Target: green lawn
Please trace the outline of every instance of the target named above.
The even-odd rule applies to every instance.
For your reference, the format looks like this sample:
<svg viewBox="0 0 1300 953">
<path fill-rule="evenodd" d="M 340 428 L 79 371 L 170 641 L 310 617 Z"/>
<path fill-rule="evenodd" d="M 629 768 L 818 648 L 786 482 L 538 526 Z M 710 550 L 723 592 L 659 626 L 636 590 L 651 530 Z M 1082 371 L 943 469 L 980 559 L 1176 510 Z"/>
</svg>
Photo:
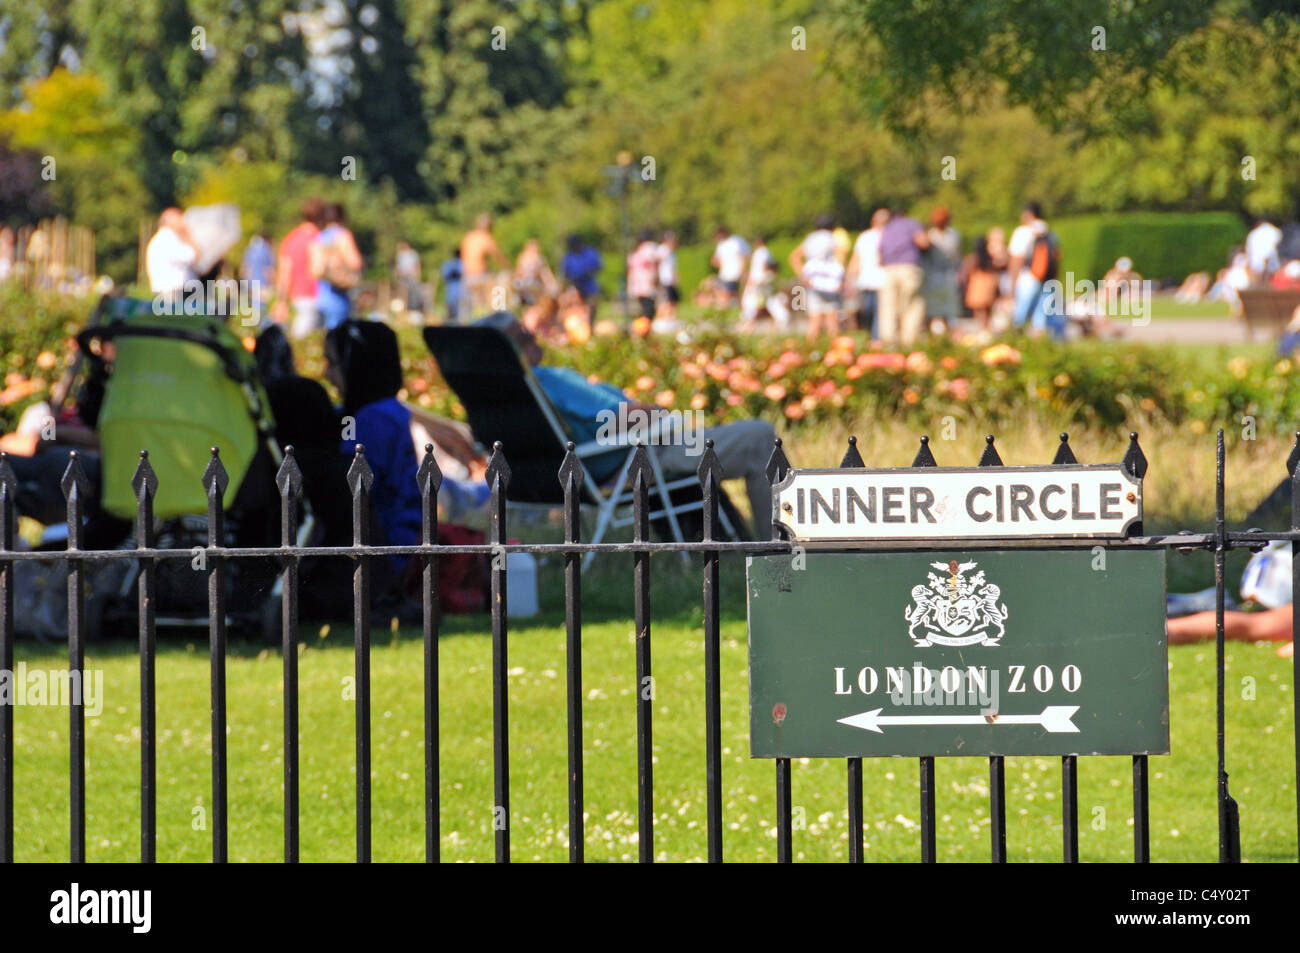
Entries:
<svg viewBox="0 0 1300 953">
<path fill-rule="evenodd" d="M 1157 319 L 1199 319 L 1227 321 L 1230 317 L 1229 305 L 1223 301 L 1202 301 L 1182 303 L 1176 301 L 1172 294 L 1162 294 L 1153 298 L 1152 307 L 1152 318 Z"/>
<path fill-rule="evenodd" d="M 653 560 L 656 621 L 654 625 L 656 855 L 663 860 L 696 860 L 705 857 L 704 680 L 698 570 L 661 555 Z M 588 859 L 625 860 L 637 857 L 634 671 L 629 558 L 605 557 L 614 561 L 591 572 L 584 645 L 584 722 Z M 562 615 L 551 592 L 541 618 L 512 624 L 510 644 L 510 727 L 513 853 L 516 860 L 564 860 L 567 856 L 565 677 Z M 1291 664 L 1276 658 L 1271 647 L 1236 645 L 1229 651 L 1229 766 L 1232 790 L 1241 805 L 1243 856 L 1258 862 L 1296 859 Z M 492 856 L 491 660 L 487 618 L 452 619 L 440 644 L 443 859 L 488 861 Z M 301 852 L 304 860 L 350 860 L 354 856 L 353 706 L 342 689 L 352 671 L 351 630 L 336 625 L 326 636 L 305 629 L 301 658 Z M 1213 648 L 1199 645 L 1171 652 L 1173 756 L 1151 758 L 1151 856 L 1160 861 L 1212 860 L 1217 856 Z M 418 631 L 376 631 L 372 656 L 374 858 L 388 862 L 423 859 L 421 645 Z M 210 857 L 210 830 L 197 829 L 210 802 L 206 639 L 199 633 L 166 639 L 159 658 L 158 857 L 199 862 Z M 228 662 L 231 859 L 275 861 L 281 853 L 281 709 L 279 652 L 236 641 Z M 86 666 L 104 670 L 107 701 L 102 717 L 88 719 L 87 852 L 92 861 L 130 861 L 139 858 L 138 667 L 129 642 L 90 647 Z M 730 859 L 774 860 L 774 765 L 748 758 L 743 568 L 737 559 L 724 566 L 723 709 L 725 852 Z M 16 858 L 54 862 L 67 857 L 67 714 L 63 708 L 16 709 Z M 1060 764 L 1055 758 L 1007 760 L 1008 849 L 1012 859 L 1057 860 L 1061 857 Z M 918 855 L 917 762 L 890 759 L 865 762 L 867 858 L 914 861 Z M 1126 757 L 1082 760 L 1079 789 L 1081 855 L 1088 860 L 1124 861 L 1131 856 L 1130 762 Z M 939 851 L 945 860 L 983 861 L 988 855 L 987 761 L 943 758 L 938 765 Z M 794 768 L 793 803 L 807 825 L 794 836 L 799 859 L 840 860 L 846 855 L 845 763 L 813 761 Z M 31 666 L 65 665 L 65 654 L 22 642 L 17 655 Z M 1255 700 L 1243 700 L 1245 679 L 1254 679 Z"/>
</svg>

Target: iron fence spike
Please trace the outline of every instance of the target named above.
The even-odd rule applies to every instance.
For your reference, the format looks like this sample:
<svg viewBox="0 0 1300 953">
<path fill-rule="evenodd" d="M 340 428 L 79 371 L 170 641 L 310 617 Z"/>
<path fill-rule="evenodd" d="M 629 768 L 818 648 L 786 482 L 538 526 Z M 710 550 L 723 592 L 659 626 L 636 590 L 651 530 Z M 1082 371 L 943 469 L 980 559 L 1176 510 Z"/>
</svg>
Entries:
<svg viewBox="0 0 1300 953">
<path fill-rule="evenodd" d="M 1053 465 L 1066 465 L 1075 464 L 1078 462 L 1068 442 L 1068 433 L 1062 432 L 1060 435 L 1060 441 L 1054 457 L 1052 461 Z"/>
<path fill-rule="evenodd" d="M 1132 475 L 1139 479 L 1143 478 L 1147 471 L 1147 460 L 1138 442 L 1138 433 L 1134 430 L 1130 435 L 1130 443 L 1122 462 L 1122 466 Z M 1219 431 L 1220 439 L 1223 431 Z"/>
<path fill-rule="evenodd" d="M 422 494 L 436 495 L 440 488 L 443 481 L 443 474 L 436 460 L 433 452 L 434 448 L 431 442 L 425 445 L 425 451 L 417 473 L 417 482 Z"/>
<path fill-rule="evenodd" d="M 566 488 L 571 487 L 576 488 L 582 483 L 584 476 L 584 471 L 581 461 L 576 453 L 576 444 L 572 441 L 566 441 L 566 452 L 558 471 L 558 478 L 561 486 Z"/>
<path fill-rule="evenodd" d="M 347 481 L 351 493 L 355 497 L 362 488 L 368 492 L 373 484 L 374 475 L 365 457 L 364 445 L 357 444 L 353 460 L 347 472 Z"/>
<path fill-rule="evenodd" d="M 922 435 L 920 438 L 920 445 L 917 453 L 911 465 L 913 468 L 928 467 L 937 467 L 937 463 L 929 446 L 930 441 L 928 435 Z"/>
<path fill-rule="evenodd" d="M 215 488 L 216 493 L 223 498 L 229 483 L 229 476 L 220 457 L 218 447 L 214 446 L 210 450 L 210 459 L 202 475 L 202 484 L 205 490 L 211 496 Z"/>
<path fill-rule="evenodd" d="M 986 446 L 979 461 L 978 466 L 983 467 L 998 466 L 1002 466 L 1003 462 L 995 446 L 995 436 L 989 433 L 986 437 Z"/>
<path fill-rule="evenodd" d="M 75 492 L 79 499 L 84 499 L 88 492 L 89 486 L 79 455 L 77 451 L 70 451 L 69 460 L 61 481 L 61 487 L 66 499 L 70 499 Z"/>
<path fill-rule="evenodd" d="M 705 443 L 705 449 L 697 470 L 697 476 L 702 486 L 707 486 L 710 478 L 715 488 L 719 486 L 724 476 L 724 472 L 716 453 L 713 439 L 707 439 Z"/>
<path fill-rule="evenodd" d="M 502 489 L 508 488 L 511 477 L 511 470 L 508 464 L 501 440 L 493 443 L 493 450 L 486 469 L 486 481 L 491 487 L 499 478 Z"/>
<path fill-rule="evenodd" d="M 150 462 L 148 450 L 142 449 L 139 454 L 140 458 L 131 480 L 131 484 L 137 499 L 141 499 L 142 495 L 152 498 L 155 494 L 158 486 L 158 478 Z"/>
</svg>

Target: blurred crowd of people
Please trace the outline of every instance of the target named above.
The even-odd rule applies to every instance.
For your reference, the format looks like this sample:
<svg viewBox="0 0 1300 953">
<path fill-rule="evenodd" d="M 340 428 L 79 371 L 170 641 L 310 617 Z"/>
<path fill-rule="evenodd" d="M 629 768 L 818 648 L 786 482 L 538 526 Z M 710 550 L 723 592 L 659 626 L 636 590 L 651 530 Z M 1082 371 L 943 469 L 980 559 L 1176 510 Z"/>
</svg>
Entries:
<svg viewBox="0 0 1300 953">
<path fill-rule="evenodd" d="M 810 340 L 856 328 L 887 344 L 910 345 L 926 334 L 974 333 L 987 335 L 1015 328 L 1060 339 L 1081 334 L 1119 334 L 1106 317 L 1129 302 L 1145 281 L 1128 256 L 1119 257 L 1085 303 L 1060 299 L 1062 243 L 1037 202 L 1027 202 L 1011 235 L 998 226 L 976 237 L 967 253 L 947 207 L 934 207 L 923 222 L 900 208 L 879 207 L 856 235 L 827 213 L 781 262 L 762 233 L 748 238 L 722 225 L 714 231 L 709 275 L 685 293 L 678 268 L 678 240 L 674 232 L 643 229 L 634 240 L 622 266 L 621 307 L 599 330 L 641 335 L 678 330 L 680 302 L 688 292 L 696 310 L 748 334 L 767 322 L 782 333 L 800 325 Z M 382 312 L 404 312 L 416 323 L 432 320 L 463 324 L 501 309 L 516 311 L 529 332 L 550 343 L 581 343 L 596 332 L 606 262 L 580 234 L 570 234 L 555 268 L 537 238 L 528 238 L 512 262 L 497 240 L 491 215 L 481 214 L 427 282 L 419 253 L 406 241 L 398 241 L 385 287 L 391 291 Z M 350 315 L 376 309 L 372 294 L 358 294 L 364 263 L 341 204 L 308 199 L 297 224 L 275 246 L 269 234 L 254 235 L 244 251 L 238 276 L 256 285 L 258 306 L 294 337 L 333 328 Z M 1188 276 L 1175 296 L 1178 301 L 1225 300 L 1239 312 L 1238 290 L 1254 287 L 1300 290 L 1300 238 L 1261 218 L 1213 281 L 1205 271 Z M 147 250 L 149 284 L 154 294 L 175 294 L 207 268 L 186 213 L 168 208 Z M 4 276 L 4 236 L 0 233 L 0 281 Z"/>
<path fill-rule="evenodd" d="M 955 328 L 958 318 L 969 313 L 980 331 L 1012 326 L 1027 327 L 1034 333 L 1064 336 L 1064 319 L 1048 308 L 1043 284 L 1058 276 L 1061 241 L 1043 219 L 1039 205 L 1028 203 L 1009 241 L 1000 227 L 976 239 L 971 253 L 962 255 L 962 239 L 946 207 L 934 207 L 925 224 L 899 208 L 876 208 L 866 228 L 855 236 L 828 214 L 817 217 L 813 230 L 789 253 L 789 280 L 780 281 L 780 266 L 762 235 L 752 245 L 726 228 L 718 229 L 711 263 L 715 272 L 696 293 L 697 304 L 722 310 L 739 306 L 739 329 L 752 332 L 764 318 L 783 331 L 802 312 L 809 340 L 855 327 L 886 343 L 909 345 L 926 333 L 944 333 Z"/>
</svg>

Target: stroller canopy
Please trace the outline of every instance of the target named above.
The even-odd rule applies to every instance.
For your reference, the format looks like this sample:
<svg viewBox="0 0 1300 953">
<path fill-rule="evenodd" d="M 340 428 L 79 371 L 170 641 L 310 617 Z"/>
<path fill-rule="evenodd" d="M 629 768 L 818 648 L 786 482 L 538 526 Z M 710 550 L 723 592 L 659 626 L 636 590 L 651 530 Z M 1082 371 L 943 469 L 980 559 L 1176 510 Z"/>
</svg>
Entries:
<svg viewBox="0 0 1300 953">
<path fill-rule="evenodd" d="M 112 342 L 114 349 L 97 426 L 101 448 L 101 493 L 103 509 L 120 518 L 131 519 L 137 510 L 131 480 L 144 448 L 159 479 L 153 510 L 159 519 L 207 512 L 207 499 L 201 478 L 212 447 L 217 446 L 230 479 L 223 501 L 229 507 L 262 440 L 274 431 L 270 411 L 255 371 L 253 357 L 219 316 L 155 314 L 150 301 L 120 298 L 104 310 L 105 320 L 84 330 L 77 338 L 84 354 L 92 355 L 92 341 Z M 104 373 L 102 358 L 91 361 Z"/>
</svg>

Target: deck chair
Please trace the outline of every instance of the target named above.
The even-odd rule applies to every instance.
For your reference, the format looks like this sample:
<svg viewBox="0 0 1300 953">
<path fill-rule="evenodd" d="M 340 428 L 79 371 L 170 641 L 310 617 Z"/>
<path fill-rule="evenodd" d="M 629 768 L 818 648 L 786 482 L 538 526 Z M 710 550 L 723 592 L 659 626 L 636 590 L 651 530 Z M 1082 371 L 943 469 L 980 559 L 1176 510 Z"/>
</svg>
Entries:
<svg viewBox="0 0 1300 953">
<path fill-rule="evenodd" d="M 592 476 L 585 461 L 612 451 L 609 442 L 578 442 L 511 341 L 499 330 L 485 326 L 426 326 L 424 336 L 445 380 L 464 405 L 472 433 L 485 446 L 502 441 L 512 473 L 506 496 L 511 502 L 560 506 L 565 501 L 558 475 L 568 441 L 575 441 L 575 452 L 584 465 L 581 503 L 598 508 L 592 543 L 599 543 L 608 530 L 632 524 L 633 489 L 628 477 L 635 450 L 633 443 L 614 446 L 627 451 L 611 485 L 603 488 Z M 669 535 L 677 542 L 684 541 L 679 517 L 704 508 L 697 474 L 665 474 L 653 442 L 646 447 L 655 482 L 650 491 L 651 521 L 666 521 Z M 728 539 L 738 538 L 733 506 L 719 505 L 720 524 Z M 586 567 L 595 553 L 588 552 L 582 564 Z"/>
</svg>

